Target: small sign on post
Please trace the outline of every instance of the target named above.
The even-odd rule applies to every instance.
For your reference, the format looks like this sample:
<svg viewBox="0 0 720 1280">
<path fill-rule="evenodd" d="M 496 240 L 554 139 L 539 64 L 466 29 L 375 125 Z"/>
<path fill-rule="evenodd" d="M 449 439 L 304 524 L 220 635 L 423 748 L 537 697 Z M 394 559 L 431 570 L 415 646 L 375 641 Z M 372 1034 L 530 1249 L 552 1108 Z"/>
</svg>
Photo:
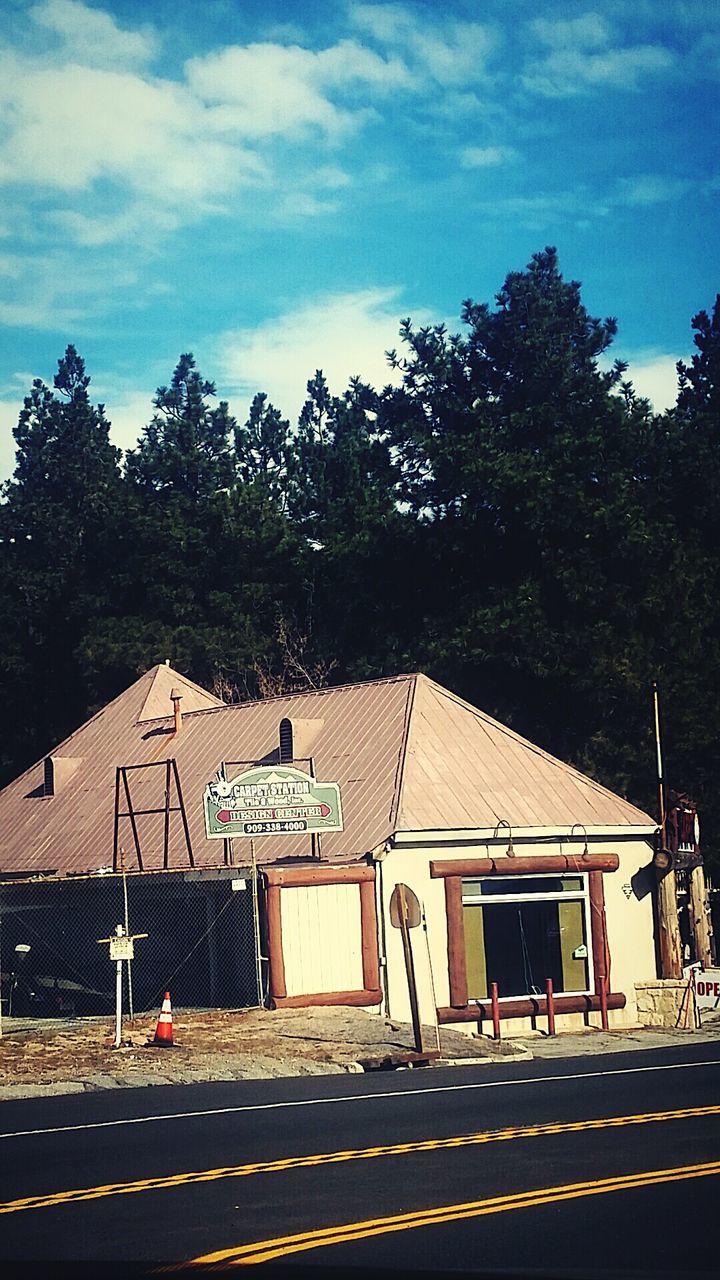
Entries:
<svg viewBox="0 0 720 1280">
<path fill-rule="evenodd" d="M 130 961 L 134 959 L 134 938 L 123 934 L 109 939 L 111 961 Z"/>
<path fill-rule="evenodd" d="M 124 961 L 128 963 L 134 959 L 134 942 L 139 939 L 146 938 L 149 934 L 143 933 L 128 936 L 123 925 L 117 924 L 114 935 L 110 937 L 97 940 L 98 944 L 109 944 L 109 959 L 116 962 L 116 999 L 115 1022 L 115 1036 L 114 1047 L 119 1048 L 122 1041 L 122 966 Z"/>
<path fill-rule="evenodd" d="M 393 891 L 390 901 L 390 921 L 392 926 L 400 930 L 402 939 L 416 1053 L 423 1053 L 421 1024 L 419 1014 L 415 972 L 410 933 L 410 929 L 417 927 L 421 922 L 421 908 L 417 897 L 407 885 L 398 882 Z"/>
</svg>

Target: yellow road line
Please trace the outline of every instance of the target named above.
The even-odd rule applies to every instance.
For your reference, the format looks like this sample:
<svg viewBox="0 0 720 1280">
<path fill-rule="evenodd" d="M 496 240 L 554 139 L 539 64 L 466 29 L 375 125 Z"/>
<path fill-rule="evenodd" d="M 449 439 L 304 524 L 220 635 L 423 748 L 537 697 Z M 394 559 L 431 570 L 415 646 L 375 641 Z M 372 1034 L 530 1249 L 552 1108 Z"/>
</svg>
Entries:
<svg viewBox="0 0 720 1280">
<path fill-rule="evenodd" d="M 230 1178 L 236 1178 L 353 1161 L 464 1147 L 533 1137 L 677 1120 L 720 1114 L 720 1105 L 713 1105 L 605 1118 L 543 1124 L 486 1131 L 445 1138 L 315 1154 L 177 1174 L 128 1182 L 120 1182 L 37 1195 L 0 1203 L 0 1215 L 146 1191 L 162 1190 Z"/>
<path fill-rule="evenodd" d="M 650 1171 L 517 1193 L 488 1199 L 341 1225 L 253 1243 L 200 1256 L 185 1264 L 188 1268 L 216 1264 L 219 1268 L 268 1262 L 291 1254 L 394 1232 L 549 1204 L 555 1202 L 682 1180 L 720 1174 L 720 1160 L 709 1163 Z"/>
</svg>

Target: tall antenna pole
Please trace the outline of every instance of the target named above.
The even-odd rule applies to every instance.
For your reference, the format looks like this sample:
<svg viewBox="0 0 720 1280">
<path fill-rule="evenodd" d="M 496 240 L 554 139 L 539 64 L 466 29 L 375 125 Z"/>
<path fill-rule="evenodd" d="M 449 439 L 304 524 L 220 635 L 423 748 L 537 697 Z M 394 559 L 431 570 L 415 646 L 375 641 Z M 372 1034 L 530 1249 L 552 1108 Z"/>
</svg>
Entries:
<svg viewBox="0 0 720 1280">
<path fill-rule="evenodd" d="M 676 878 L 673 870 L 657 871 L 657 920 L 661 972 L 659 976 L 664 979 L 679 979 L 682 973 L 681 944 L 677 909 Z M 659 811 L 662 847 L 666 845 L 666 808 L 660 730 L 659 697 L 657 682 L 653 681 L 653 699 L 658 781 Z"/>
<path fill-rule="evenodd" d="M 665 836 L 665 823 L 666 819 L 664 779 L 660 729 L 659 696 L 657 681 L 653 681 L 653 694 L 654 716 L 656 750 L 660 825 L 664 842 Z"/>
</svg>

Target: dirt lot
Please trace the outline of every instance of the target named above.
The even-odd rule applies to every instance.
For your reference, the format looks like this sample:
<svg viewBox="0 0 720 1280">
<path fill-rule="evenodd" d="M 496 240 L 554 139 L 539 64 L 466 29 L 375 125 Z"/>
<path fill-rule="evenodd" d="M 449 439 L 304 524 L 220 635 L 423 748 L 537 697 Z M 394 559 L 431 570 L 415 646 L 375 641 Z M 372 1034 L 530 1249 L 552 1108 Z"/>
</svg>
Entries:
<svg viewBox="0 0 720 1280">
<path fill-rule="evenodd" d="M 365 1010 L 342 1007 L 322 1009 L 255 1010 L 240 1012 L 174 1012 L 172 1048 L 151 1047 L 157 1018 L 144 1016 L 123 1023 L 123 1046 L 114 1049 L 114 1024 L 105 1019 L 37 1022 L 26 1030 L 13 1029 L 6 1021 L 0 1047 L 0 1099 L 49 1092 L 72 1092 L 122 1086 L 319 1074 L 359 1070 L 358 1061 L 413 1049 L 412 1029 L 406 1024 L 392 1022 Z M 443 1029 L 440 1036 L 443 1060 L 503 1058 L 519 1053 L 506 1044 L 495 1045 L 486 1039 L 472 1039 L 456 1031 Z M 423 1032 L 425 1048 L 435 1048 L 435 1029 L 428 1027 Z"/>
</svg>

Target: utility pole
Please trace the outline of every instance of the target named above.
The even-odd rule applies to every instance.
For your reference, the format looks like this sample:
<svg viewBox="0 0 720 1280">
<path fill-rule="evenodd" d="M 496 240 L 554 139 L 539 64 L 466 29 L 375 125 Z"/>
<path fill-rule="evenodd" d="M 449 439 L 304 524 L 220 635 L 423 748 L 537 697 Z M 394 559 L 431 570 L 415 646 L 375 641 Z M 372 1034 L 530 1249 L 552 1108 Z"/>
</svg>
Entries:
<svg viewBox="0 0 720 1280">
<path fill-rule="evenodd" d="M 661 973 L 661 978 L 678 979 L 682 974 L 682 958 L 677 906 L 676 876 L 672 866 L 672 857 L 668 854 L 664 865 L 658 865 L 662 860 L 656 857 L 656 895 Z M 665 853 L 667 848 L 665 790 L 661 742 L 659 696 L 657 682 L 653 682 L 653 701 L 658 782 L 658 800 L 661 840 L 661 853 Z"/>
</svg>

